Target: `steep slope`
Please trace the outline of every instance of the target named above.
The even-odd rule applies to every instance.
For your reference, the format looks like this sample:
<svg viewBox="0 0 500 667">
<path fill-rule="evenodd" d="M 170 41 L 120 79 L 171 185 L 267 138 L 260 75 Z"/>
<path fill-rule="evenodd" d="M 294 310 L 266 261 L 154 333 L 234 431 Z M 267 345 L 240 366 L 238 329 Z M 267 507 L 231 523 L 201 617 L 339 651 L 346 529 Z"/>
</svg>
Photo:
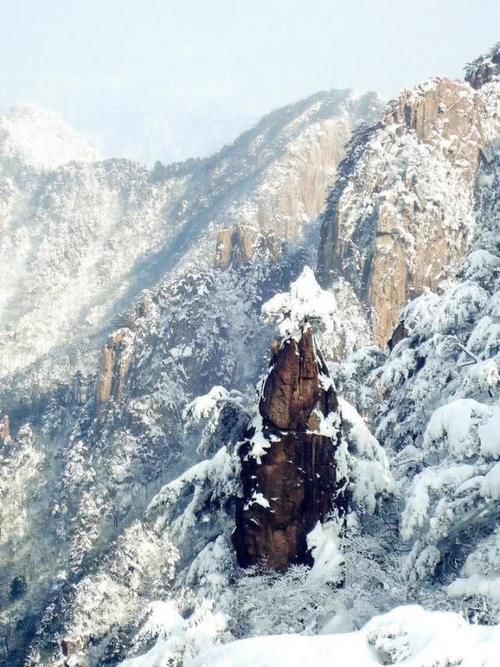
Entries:
<svg viewBox="0 0 500 667">
<path fill-rule="evenodd" d="M 28 382 L 46 385 L 77 370 L 89 370 L 84 356 L 112 330 L 114 318 L 136 300 L 143 289 L 153 287 L 159 280 L 190 262 L 207 268 L 215 261 L 217 229 L 242 225 L 252 237 L 252 248 L 259 235 L 273 234 L 277 246 L 299 240 L 320 211 L 326 191 L 351 132 L 362 120 L 372 120 L 380 106 L 374 94 L 355 99 L 349 92 L 322 93 L 275 112 L 212 158 L 165 167 L 159 164 L 152 170 L 125 160 L 89 161 L 97 157 L 54 116 L 36 110 L 16 109 L 1 119 L 0 184 L 2 191 L 0 262 L 5 268 L 0 279 L 0 305 L 2 348 L 0 356 L 0 376 L 32 369 Z"/>
<path fill-rule="evenodd" d="M 125 161 L 67 164 L 54 171 L 33 170 L 9 176 L 22 196 L 60 185 L 61 218 L 44 216 L 40 228 L 62 238 L 47 277 L 32 289 L 52 294 L 59 343 L 42 343 L 50 324 L 36 309 L 19 315 L 15 300 L 7 308 L 29 339 L 9 339 L 17 373 L 5 381 L 13 409 L 0 426 L 2 529 L 0 533 L 0 599 L 5 665 L 113 665 L 155 647 L 161 660 L 182 664 L 214 643 L 259 634 L 358 628 L 373 615 L 410 601 L 441 608 L 464 606 L 470 618 L 498 622 L 498 609 L 489 600 L 496 592 L 497 451 L 496 432 L 498 242 L 497 159 L 494 148 L 498 116 L 498 85 L 493 52 L 470 68 L 483 72 L 478 93 L 468 84 L 436 80 L 402 97 L 383 122 L 357 134 L 331 197 L 323 228 L 320 267 L 325 285 L 339 273 L 331 291 L 321 290 L 310 270 L 300 271 L 316 250 L 312 240 L 320 190 L 326 187 L 337 154 L 336 141 L 373 108 L 373 99 L 325 93 L 270 115 L 259 126 L 209 160 L 147 170 Z M 372 346 L 331 367 L 337 386 L 342 427 L 336 455 L 350 504 L 345 524 L 323 520 L 306 536 L 313 568 L 292 568 L 283 576 L 254 569 L 247 575 L 236 567 L 231 535 L 241 489 L 239 445 L 250 421 L 256 418 L 255 384 L 265 370 L 274 319 L 282 336 L 290 336 L 300 323 L 311 320 L 329 360 L 370 342 L 369 324 L 384 343 L 411 292 L 439 282 L 432 243 L 452 265 L 466 253 L 476 232 L 477 244 L 453 285 L 415 300 L 406 309 L 390 354 Z M 348 207 L 343 247 L 330 214 L 340 200 Z M 94 228 L 78 237 L 69 260 L 65 253 L 73 241 L 72 220 L 85 227 L 88 211 Z M 102 239 L 112 238 L 95 291 L 86 287 L 102 258 Z M 84 324 L 65 302 L 80 289 Z M 22 269 L 10 288 L 22 294 L 30 288 Z M 385 286 L 396 287 L 401 277 L 405 289 L 385 301 Z M 470 601 L 473 582 L 480 582 L 481 598 Z M 148 222 L 144 237 L 135 239 L 143 217 Z M 134 301 L 126 314 L 113 323 L 112 316 Z M 19 229 L 28 223 L 15 205 Z M 78 219 L 75 203 L 87 193 Z M 372 322 L 366 307 L 379 305 Z M 103 233 L 97 248 L 91 244 L 95 233 Z M 377 430 L 377 441 L 359 415 Z M 474 187 L 480 216 L 474 216 Z M 52 280 L 59 266 L 64 280 Z"/>
<path fill-rule="evenodd" d="M 30 168 L 39 171 L 50 171 L 70 161 L 81 162 L 93 162 L 99 160 L 98 150 L 87 140 L 80 136 L 57 114 L 31 106 L 19 104 L 13 107 L 8 114 L 0 115 L 0 152 L 3 169 L 17 171 Z"/>
<path fill-rule="evenodd" d="M 500 82 L 493 69 L 480 61 L 470 66 L 468 77 L 476 85 L 440 78 L 434 79 L 410 91 L 404 91 L 396 102 L 391 105 L 383 121 L 360 134 L 354 139 L 347 157 L 340 166 L 339 176 L 329 199 L 322 227 L 318 266 L 323 285 L 329 285 L 337 276 L 343 276 L 354 288 L 359 299 L 369 307 L 374 339 L 378 345 L 385 345 L 391 336 L 401 309 L 409 299 L 428 288 L 435 289 L 455 268 L 470 247 L 474 232 L 474 185 L 481 155 L 488 155 L 492 141 L 498 136 L 500 124 Z M 480 70 L 488 74 L 474 74 Z"/>
<path fill-rule="evenodd" d="M 136 164 L 115 160 L 87 164 L 72 162 L 50 172 L 30 168 L 26 183 L 16 169 L 8 173 L 18 196 L 36 209 L 32 218 L 17 204 L 6 214 L 3 252 L 7 255 L 15 237 L 23 240 L 10 255 L 4 313 L 11 333 L 3 350 L 4 366 L 17 371 L 3 378 L 12 434 L 2 447 L 2 490 L 5 500 L 4 526 L 1 535 L 3 629 L 9 665 L 25 661 L 33 634 L 52 657 L 73 650 L 57 638 L 76 610 L 74 599 L 121 544 L 135 551 L 135 523 L 158 489 L 207 454 L 184 428 L 183 410 L 190 399 L 218 384 L 249 393 L 264 367 L 270 329 L 259 321 L 260 305 L 277 290 L 284 290 L 303 265 L 308 252 L 301 248 L 314 224 L 324 193 L 352 125 L 377 112 L 375 97 L 353 98 L 347 93 L 326 93 L 274 113 L 212 159 L 167 167 L 158 165 L 150 172 Z M 264 238 L 273 229 L 274 245 L 258 244 L 246 258 L 234 259 L 224 272 L 217 264 L 218 232 L 236 223 L 243 232 Z M 119 321 L 112 321 L 117 312 L 140 294 L 138 301 Z M 20 586 L 22 594 L 11 596 L 11 585 Z"/>
<path fill-rule="evenodd" d="M 500 600 L 497 583 L 500 575 L 499 546 L 499 447 L 498 443 L 500 346 L 500 313 L 498 309 L 500 290 L 500 156 L 498 152 L 482 165 L 478 180 L 479 205 L 477 239 L 455 278 L 440 295 L 430 291 L 411 302 L 402 313 L 403 335 L 382 365 L 370 358 L 370 351 L 360 352 L 338 367 L 337 377 L 339 388 L 374 424 L 377 436 L 390 453 L 399 490 L 401 514 L 394 526 L 394 539 L 403 555 L 402 564 L 412 596 L 426 594 L 433 605 L 460 607 L 476 622 L 496 623 L 500 617 Z"/>
<path fill-rule="evenodd" d="M 7 582 L 27 559 L 25 590 L 7 609 L 19 615 L 25 609 L 33 609 L 39 595 L 45 602 L 26 637 L 31 641 L 24 654 L 12 648 L 9 658 L 30 664 L 63 665 L 66 660 L 94 664 L 115 664 L 127 655 L 144 651 L 159 636 L 170 633 L 168 617 L 177 626 L 182 638 L 174 639 L 168 657 L 180 662 L 215 640 L 241 636 L 250 620 L 245 605 L 251 601 L 246 586 L 255 587 L 257 604 L 265 604 L 264 592 L 273 582 L 266 577 L 258 582 L 251 573 L 248 578 L 237 568 L 231 540 L 235 508 L 240 492 L 240 463 L 239 444 L 249 422 L 257 418 L 253 395 L 214 387 L 204 396 L 195 398 L 184 411 L 183 419 L 197 446 L 196 463 L 188 468 L 187 451 L 179 462 L 174 447 L 174 436 L 182 440 L 182 433 L 164 434 L 174 413 L 161 416 L 161 403 L 176 400 L 179 408 L 187 398 L 171 395 L 166 385 L 156 387 L 156 396 L 131 398 L 127 406 L 117 403 L 108 407 L 89 433 L 82 413 L 60 454 L 64 464 L 63 487 L 52 510 L 52 523 L 43 517 L 44 491 L 36 481 L 41 468 L 44 479 L 51 468 L 43 463 L 32 476 L 39 495 L 37 502 L 30 499 L 27 519 L 46 531 L 56 531 L 58 542 L 49 537 L 51 565 L 46 565 L 41 554 L 25 553 L 29 545 L 15 538 L 18 557 L 16 568 L 2 574 Z M 392 482 L 383 451 L 362 423 L 355 410 L 343 402 L 341 411 L 346 435 L 336 453 L 339 470 L 349 478 L 348 492 L 361 518 L 375 511 L 380 496 L 390 491 Z M 318 527 L 309 547 L 317 552 L 318 568 L 291 571 L 291 578 L 299 577 L 297 596 L 308 601 L 307 614 L 300 620 L 277 606 L 277 616 L 290 627 L 313 622 L 317 624 L 332 611 L 330 590 L 323 581 L 336 581 L 341 560 L 337 547 L 338 524 L 333 520 Z M 319 292 L 317 305 L 296 299 L 294 323 L 310 312 L 317 318 L 330 295 Z M 12 449 L 38 461 L 49 453 L 43 439 L 23 445 L 18 437 Z M 291 291 L 302 295 L 311 284 L 309 272 L 304 272 Z M 66 412 L 56 405 L 54 413 L 45 415 L 45 428 L 61 428 L 54 418 Z M 325 444 L 329 437 L 321 438 L 338 418 L 338 412 L 332 412 L 317 439 Z M 310 480 L 308 503 L 314 502 L 314 479 Z M 317 612 L 317 594 L 325 601 L 325 608 Z M 51 580 L 55 562 L 58 575 L 55 585 Z M 44 592 L 39 578 L 43 572 L 43 584 L 52 588 Z M 313 447 L 315 438 L 303 433 Z M 141 434 L 141 421 L 150 428 Z M 300 477 L 300 456 L 295 462 Z M 262 618 L 262 610 L 251 614 Z M 277 303 L 268 304 L 273 313 Z M 141 369 L 148 375 L 152 367 Z M 41 551 L 48 548 L 41 540 Z"/>
</svg>

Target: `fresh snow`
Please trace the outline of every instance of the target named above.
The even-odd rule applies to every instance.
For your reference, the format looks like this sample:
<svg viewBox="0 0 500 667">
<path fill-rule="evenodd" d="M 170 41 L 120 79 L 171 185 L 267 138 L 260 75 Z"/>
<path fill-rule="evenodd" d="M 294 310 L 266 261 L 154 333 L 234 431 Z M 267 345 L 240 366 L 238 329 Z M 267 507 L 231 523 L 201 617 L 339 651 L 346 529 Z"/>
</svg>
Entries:
<svg viewBox="0 0 500 667">
<path fill-rule="evenodd" d="M 447 612 L 430 612 L 416 605 L 397 608 L 382 616 L 375 617 L 357 632 L 309 637 L 297 635 L 282 635 L 245 639 L 215 648 L 186 663 L 185 667 L 286 667 L 323 667 L 337 660 L 346 661 L 354 667 L 377 667 L 396 664 L 402 667 L 430 667 L 458 665 L 462 667 L 497 667 L 500 663 L 500 626 L 484 627 L 469 624 L 458 614 Z M 135 663 L 133 667 L 150 667 L 153 663 L 145 662 Z"/>
<path fill-rule="evenodd" d="M 496 410 L 490 418 L 483 424 L 479 427 L 478 432 L 480 443 L 480 450 L 483 455 L 490 458 L 500 458 L 500 410 Z"/>
<path fill-rule="evenodd" d="M 46 170 L 52 170 L 70 161 L 87 162 L 97 161 L 100 157 L 97 149 L 88 141 L 77 134 L 58 114 L 28 105 L 16 105 L 6 114 L 0 114 L 0 156 L 19 159 L 35 169 Z"/>
<path fill-rule="evenodd" d="M 252 505 L 256 504 L 266 509 L 270 509 L 270 504 L 268 500 L 264 496 L 262 493 L 254 491 L 252 496 L 250 500 L 245 504 L 244 509 L 247 510 Z"/>
<path fill-rule="evenodd" d="M 481 487 L 481 494 L 486 498 L 490 498 L 497 501 L 500 500 L 500 463 L 497 463 L 485 476 L 482 482 Z"/>
<path fill-rule="evenodd" d="M 313 270 L 306 265 L 297 280 L 291 283 L 289 292 L 277 294 L 263 305 L 262 311 L 265 318 L 277 324 L 279 335 L 283 338 L 296 334 L 306 322 L 318 322 L 325 326 L 333 320 L 337 307 L 334 295 L 320 288 L 315 278 Z"/>
<path fill-rule="evenodd" d="M 341 397 L 339 401 L 343 427 L 348 449 L 341 449 L 338 455 L 338 465 L 344 465 L 343 476 L 348 480 L 354 504 L 365 508 L 368 512 L 373 513 L 377 505 L 377 499 L 384 494 L 389 495 L 395 490 L 394 480 L 390 471 L 389 461 L 384 449 L 370 431 L 354 406 Z"/>
<path fill-rule="evenodd" d="M 337 584 L 342 580 L 343 572 L 344 559 L 341 548 L 341 528 L 338 521 L 331 520 L 323 523 L 318 522 L 311 532 L 307 535 L 307 544 L 314 559 L 314 563 L 310 573 L 310 579 L 326 583 Z"/>
<path fill-rule="evenodd" d="M 431 452 L 442 439 L 446 437 L 448 451 L 460 460 L 471 456 L 477 453 L 478 444 L 473 427 L 479 419 L 492 413 L 490 408 L 473 399 L 460 399 L 451 402 L 439 408 L 433 413 L 425 431 L 423 445 L 425 450 Z"/>
<path fill-rule="evenodd" d="M 314 331 L 321 348 L 329 359 L 337 353 L 343 356 L 368 342 L 370 338 L 366 316 L 351 286 L 345 281 L 339 280 L 328 290 L 322 289 L 318 283 L 311 267 L 306 265 L 296 280 L 291 282 L 289 291 L 278 293 L 262 305 L 262 314 L 265 320 L 276 326 L 280 337 L 298 336 L 300 329 L 309 323 L 314 327 Z"/>
<path fill-rule="evenodd" d="M 277 436 L 270 433 L 268 438 L 263 432 L 263 420 L 261 414 L 257 413 L 252 420 L 251 427 L 255 430 L 251 438 L 251 448 L 248 454 L 248 456 L 255 458 L 259 465 L 273 442 L 273 440 L 278 440 Z"/>
</svg>

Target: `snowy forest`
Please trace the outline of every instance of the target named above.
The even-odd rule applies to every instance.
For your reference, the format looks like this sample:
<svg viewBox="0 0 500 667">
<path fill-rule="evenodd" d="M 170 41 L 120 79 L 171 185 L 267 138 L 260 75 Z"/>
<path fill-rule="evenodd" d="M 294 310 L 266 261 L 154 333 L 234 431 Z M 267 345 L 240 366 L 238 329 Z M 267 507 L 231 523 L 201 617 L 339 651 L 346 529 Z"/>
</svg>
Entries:
<svg viewBox="0 0 500 667">
<path fill-rule="evenodd" d="M 97 148 L 55 113 L 23 103 L 0 115 L 0 666 L 11 667 L 325 667 L 338 661 L 356 667 L 498 667 L 500 663 L 500 42 L 465 66 L 463 79 L 435 76 L 387 101 L 376 93 L 343 89 L 317 93 L 271 112 L 214 155 L 167 164 L 101 157 Z"/>
</svg>

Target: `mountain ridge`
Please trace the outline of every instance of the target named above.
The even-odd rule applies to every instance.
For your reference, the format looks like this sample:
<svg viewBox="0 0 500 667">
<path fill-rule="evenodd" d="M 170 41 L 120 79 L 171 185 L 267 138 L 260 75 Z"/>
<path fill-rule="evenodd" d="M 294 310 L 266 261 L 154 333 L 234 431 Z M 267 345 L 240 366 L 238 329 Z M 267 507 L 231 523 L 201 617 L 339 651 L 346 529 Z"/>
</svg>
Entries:
<svg viewBox="0 0 500 667">
<path fill-rule="evenodd" d="M 496 515 L 498 456 L 496 441 L 499 331 L 498 324 L 498 177 L 499 93 L 492 52 L 474 70 L 486 63 L 482 93 L 467 84 L 438 79 L 404 93 L 383 118 L 352 132 L 334 98 L 318 109 L 305 101 L 295 127 L 292 107 L 281 125 L 273 122 L 245 138 L 245 151 L 231 160 L 231 146 L 215 159 L 143 172 L 137 166 L 115 161 L 99 167 L 110 180 L 128 183 L 125 167 L 140 180 L 136 191 L 154 187 L 148 178 L 173 185 L 171 206 L 180 256 L 156 248 L 159 270 L 172 260 L 175 269 L 153 278 L 106 340 L 104 334 L 87 364 L 70 363 L 58 377 L 39 367 L 44 402 L 29 409 L 18 396 L 34 387 L 29 375 L 7 387 L 15 406 L 8 431 L 2 422 L 0 481 L 3 514 L 0 541 L 2 631 L 6 641 L 6 665 L 146 665 L 154 658 L 182 664 L 216 644 L 257 634 L 288 633 L 317 634 L 331 628 L 357 629 L 374 616 L 409 602 L 442 610 L 465 610 L 471 621 L 494 624 L 500 617 L 495 586 L 489 586 L 498 573 Z M 237 567 L 231 540 L 240 489 L 240 445 L 249 423 L 257 424 L 274 324 L 292 338 L 303 319 L 311 323 L 339 395 L 339 439 L 334 461 L 346 482 L 347 512 L 344 522 L 324 517 L 306 537 L 314 564 L 278 574 L 258 569 L 246 573 Z M 439 233 L 450 221 L 450 239 L 457 242 L 444 283 L 432 276 L 415 300 L 406 282 L 397 299 L 367 301 L 350 240 L 357 235 L 369 238 L 360 248 L 382 261 L 373 283 L 378 290 L 392 267 L 411 267 L 411 249 L 423 219 Z M 411 655 L 408 633 L 380 633 L 372 641 L 385 660 Z M 353 210 L 344 242 L 346 262 L 321 267 L 321 257 L 341 256 L 331 219 Z M 331 184 L 338 161 L 338 137 L 343 145 L 352 135 L 322 220 L 318 220 L 321 196 Z M 390 315 L 378 340 L 373 339 L 373 305 Z M 312 270 L 303 267 L 316 261 L 318 225 L 323 224 L 317 285 Z M 274 139 L 290 151 L 282 160 L 260 143 Z M 266 514 L 277 500 L 266 486 L 257 511 Z M 61 170 L 77 181 L 90 167 L 72 165 Z M 475 134 L 479 115 L 487 128 L 481 146 Z M 131 240 L 143 209 L 139 206 L 127 232 Z M 374 110 L 370 95 L 354 114 Z M 277 229 L 278 253 L 265 233 Z M 400 324 L 389 348 L 384 345 L 395 324 Z M 321 123 L 323 111 L 339 136 Z M 211 199 L 206 195 L 215 181 L 221 187 Z M 300 429 L 295 436 L 303 443 L 310 434 Z M 262 458 L 271 443 L 258 441 Z M 399 216 L 407 199 L 410 203 L 408 217 Z M 319 373 L 318 382 L 329 383 L 328 373 Z M 346 207 L 338 204 L 349 187 Z M 85 211 L 93 210 L 90 190 Z M 230 198 L 243 193 L 234 208 Z M 212 179 L 203 186 L 204 169 Z M 118 204 L 103 197 L 104 207 Z"/>
<path fill-rule="evenodd" d="M 6 358 L 0 365 L 3 374 L 14 372 L 48 354 L 52 346 L 59 348 L 58 355 L 62 357 L 61 343 L 87 336 L 107 323 L 116 312 L 126 310 L 145 288 L 150 287 L 178 265 L 186 252 L 193 254 L 199 234 L 213 234 L 213 229 L 231 224 L 234 218 L 259 229 L 268 219 L 294 222 L 294 227 L 281 232 L 292 240 L 299 232 L 298 223 L 307 224 L 322 202 L 322 195 L 348 134 L 348 107 L 361 109 L 364 100 L 351 103 L 347 92 L 319 95 L 271 114 L 253 130 L 211 158 L 165 168 L 158 166 L 151 171 L 131 161 L 113 159 L 86 165 L 74 163 L 64 165 L 52 174 L 23 180 L 22 172 L 12 179 L 8 171 L 4 184 L 10 191 L 11 206 L 4 211 L 0 256 L 11 271 L 2 277 L 4 317 L 9 326 L 3 333 Z M 324 172 L 324 182 L 318 185 L 318 196 L 303 209 L 293 209 L 279 197 L 288 188 L 296 188 L 303 177 L 299 166 L 300 150 L 296 157 L 286 153 L 285 147 L 300 137 L 305 151 L 311 143 L 320 161 L 325 146 L 332 146 L 317 174 Z M 247 202 L 245 197 L 278 176 L 286 181 L 275 187 L 275 195 L 263 194 Z M 339 127 L 338 136 L 321 137 L 323 117 Z M 210 266 L 210 254 L 201 249 L 190 261 Z M 366 101 L 367 113 L 375 113 L 369 106 L 377 103 L 369 95 Z M 299 201 L 308 194 L 306 189 L 291 200 Z M 259 208 L 259 198 L 268 202 L 266 210 Z M 307 130 L 311 123 L 319 123 L 308 137 Z M 59 286 L 52 284 L 51 276 L 58 275 Z M 70 325 L 72 329 L 71 337 L 64 333 Z M 10 295 L 14 289 L 24 298 Z M 266 172 L 274 164 L 274 173 Z M 23 218 L 23 209 L 31 213 Z M 105 295 L 111 290 L 112 300 Z M 264 141 L 265 149 L 257 148 Z"/>
</svg>

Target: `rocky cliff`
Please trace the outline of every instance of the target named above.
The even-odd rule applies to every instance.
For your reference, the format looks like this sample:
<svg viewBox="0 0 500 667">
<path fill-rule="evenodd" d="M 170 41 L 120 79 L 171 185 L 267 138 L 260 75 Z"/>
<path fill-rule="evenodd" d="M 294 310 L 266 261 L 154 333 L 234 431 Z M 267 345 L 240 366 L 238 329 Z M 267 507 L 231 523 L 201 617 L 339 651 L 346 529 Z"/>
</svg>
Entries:
<svg viewBox="0 0 500 667">
<path fill-rule="evenodd" d="M 354 287 L 359 299 L 369 307 L 374 340 L 383 347 L 389 339 L 398 319 L 400 310 L 409 299 L 428 288 L 435 289 L 450 273 L 470 247 L 474 231 L 474 186 L 481 156 L 486 159 L 492 138 L 498 134 L 500 87 L 488 64 L 488 76 L 484 76 L 485 86 L 473 88 L 469 83 L 437 78 L 402 94 L 390 107 L 382 122 L 357 136 L 340 168 L 337 182 L 330 195 L 323 223 L 318 263 L 323 285 L 331 284 L 339 275 L 345 277 Z"/>
<path fill-rule="evenodd" d="M 122 328 L 114 333 L 109 339 L 107 344 L 102 351 L 101 360 L 99 369 L 96 400 L 99 408 L 112 398 L 119 401 L 123 396 L 124 388 L 132 359 L 133 350 L 134 334 L 129 328 Z"/>
<path fill-rule="evenodd" d="M 376 303 L 377 341 L 384 342 L 398 307 L 417 285 L 437 285 L 438 261 L 454 261 L 468 244 L 474 228 L 472 182 L 479 161 L 478 201 L 484 203 L 497 186 L 491 149 L 498 112 L 497 85 L 489 67 L 481 88 L 439 79 L 402 96 L 380 124 L 356 133 L 329 203 L 320 253 L 325 291 L 319 288 L 310 269 L 301 281 L 294 280 L 317 249 L 309 233 L 314 229 L 315 171 L 305 163 L 311 158 L 321 172 L 331 133 L 324 130 L 327 118 L 342 130 L 346 114 L 356 126 L 373 99 L 325 93 L 275 113 L 212 159 L 149 170 L 126 161 L 80 161 L 47 168 L 34 164 L 18 172 L 19 159 L 3 161 L 1 258 L 4 337 L 3 358 L 7 400 L 0 441 L 0 493 L 2 500 L 0 543 L 0 651 L 6 665 L 114 665 L 139 653 L 161 650 L 166 661 L 182 663 L 209 643 L 253 633 L 258 615 L 272 631 L 319 632 L 334 618 L 354 625 L 374 612 L 418 598 L 412 583 L 420 577 L 423 599 L 446 607 L 453 603 L 443 591 L 474 547 L 487 586 L 496 525 L 495 421 L 488 425 L 498 381 L 498 242 L 490 228 L 457 277 L 459 284 L 440 297 L 433 293 L 413 303 L 392 341 L 392 354 L 368 346 L 340 365 L 343 353 L 370 342 L 366 324 Z M 240 456 L 237 444 L 255 404 L 254 385 L 266 369 L 271 327 L 258 316 L 266 300 L 265 313 L 276 313 L 285 329 L 316 307 L 314 328 L 343 392 L 359 410 L 340 400 L 345 439 L 338 443 L 338 407 L 324 363 L 306 334 L 276 347 L 256 420 Z M 345 572 L 346 587 L 318 586 L 314 568 L 289 568 L 286 575 L 249 576 L 235 565 L 231 537 L 236 499 L 243 489 L 246 500 L 239 505 L 237 543 L 242 565 L 265 559 L 280 571 L 292 563 L 320 563 Z M 340 554 L 338 535 L 317 523 L 315 554 L 307 552 L 306 532 L 345 497 L 335 495 L 345 475 L 352 512 Z M 454 413 L 437 415 L 425 439 L 422 432 L 442 395 L 444 400 L 468 397 Z M 485 427 L 485 438 L 462 429 L 464 413 L 468 425 Z M 287 201 L 296 184 L 303 201 Z M 388 457 L 398 478 L 395 498 Z M 142 294 L 125 317 L 116 314 Z M 376 427 L 385 451 L 366 426 Z M 471 352 L 479 362 L 461 368 Z M 477 614 L 481 601 L 466 608 Z M 462 530 L 464 512 L 472 521 Z M 443 347 L 443 336 L 457 340 Z M 317 320 L 328 326 L 320 335 Z"/>
<path fill-rule="evenodd" d="M 240 565 L 245 567 L 262 563 L 273 569 L 285 570 L 292 564 L 312 564 L 312 558 L 307 546 L 307 536 L 319 520 L 323 521 L 333 511 L 342 516 L 346 510 L 345 480 L 339 475 L 336 456 L 341 440 L 341 418 L 337 398 L 325 363 L 316 347 L 311 326 L 306 324 L 298 338 L 291 337 L 277 342 L 270 364 L 270 370 L 264 384 L 259 405 L 260 418 L 248 435 L 248 440 L 240 449 L 243 496 L 239 501 L 236 513 L 236 528 L 233 539 Z"/>
<path fill-rule="evenodd" d="M 500 419 L 500 154 L 497 150 L 480 167 L 477 186 L 480 193 L 476 222 L 476 238 L 454 278 L 440 293 L 428 292 L 411 301 L 403 311 L 404 326 L 400 326 L 390 354 L 376 361 L 369 349 L 351 357 L 334 375 L 339 391 L 362 410 L 373 425 L 375 434 L 383 442 L 391 458 L 399 496 L 402 502 L 396 535 L 404 551 L 402 561 L 410 593 L 415 598 L 426 591 L 434 598 L 434 604 L 459 608 L 473 621 L 479 623 L 498 623 L 500 616 L 499 596 L 491 584 L 500 576 L 500 538 L 499 519 L 500 476 L 498 427 Z"/>
</svg>

